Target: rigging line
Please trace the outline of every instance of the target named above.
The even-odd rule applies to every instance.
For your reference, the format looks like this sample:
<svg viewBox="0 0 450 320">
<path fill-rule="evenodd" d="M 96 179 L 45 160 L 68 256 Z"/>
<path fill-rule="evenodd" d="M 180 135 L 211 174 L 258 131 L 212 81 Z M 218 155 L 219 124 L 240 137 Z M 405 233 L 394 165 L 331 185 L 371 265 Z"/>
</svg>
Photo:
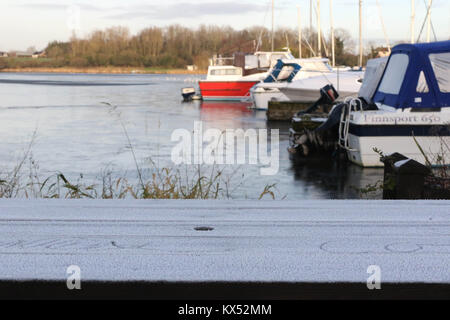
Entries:
<svg viewBox="0 0 450 320">
<path fill-rule="evenodd" d="M 315 52 L 308 40 L 306 38 L 301 40 L 303 41 L 301 42 L 305 42 L 308 46 L 314 56 L 317 54 Z"/>
<path fill-rule="evenodd" d="M 434 27 L 432 20 L 430 18 L 431 22 L 430 20 L 431 27 L 433 34 L 433 35 L 435 39 L 436 42 L 437 40 L 437 38 Z M 426 0 L 423 0 L 425 6 L 428 7 L 428 4 L 427 6 Z M 431 11 L 431 8 L 430 9 Z"/>
<path fill-rule="evenodd" d="M 378 8 L 379 16 L 383 31 L 387 47 L 388 47 L 389 53 L 391 52 L 391 48 L 388 35 L 387 34 L 386 28 L 384 22 L 382 14 L 382 12 L 380 4 L 378 0 L 376 0 L 376 3 Z"/>
<path fill-rule="evenodd" d="M 319 70 L 319 71 L 321 74 L 329 84 L 333 84 L 332 83 L 329 79 L 325 74 L 323 71 Z"/>
<path fill-rule="evenodd" d="M 328 47 L 327 46 L 325 38 L 323 32 L 321 32 L 321 34 L 322 44 L 323 44 L 326 56 L 329 57 Z"/>
<path fill-rule="evenodd" d="M 420 39 L 424 28 L 427 21 L 428 14 L 429 14 L 431 10 L 431 6 L 428 6 L 426 3 L 427 10 L 427 14 L 426 12 L 425 18 L 423 23 L 418 37 L 416 42 L 420 42 Z"/>
<path fill-rule="evenodd" d="M 329 84 L 333 84 L 332 83 L 326 75 L 322 70 L 318 70 L 325 79 Z M 339 86 L 339 81 L 338 84 Z M 328 60 L 329 62 L 329 59 Z"/>
<path fill-rule="evenodd" d="M 263 26 L 265 25 L 266 20 L 269 10 L 271 6 L 271 0 L 268 0 L 267 2 L 266 9 L 263 21 Z M 259 36 L 256 51 L 258 51 L 261 45 L 262 48 L 262 38 L 264 31 L 264 26 L 261 30 Z"/>
</svg>

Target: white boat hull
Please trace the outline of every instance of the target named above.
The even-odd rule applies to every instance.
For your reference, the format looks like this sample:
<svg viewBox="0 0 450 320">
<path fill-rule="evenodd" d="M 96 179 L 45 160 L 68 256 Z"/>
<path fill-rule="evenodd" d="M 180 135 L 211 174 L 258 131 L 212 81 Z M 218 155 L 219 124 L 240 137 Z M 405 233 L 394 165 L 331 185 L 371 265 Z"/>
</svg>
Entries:
<svg viewBox="0 0 450 320">
<path fill-rule="evenodd" d="M 275 89 L 265 90 L 251 90 L 251 95 L 254 106 L 255 109 L 262 110 L 268 110 L 268 106 L 270 101 L 289 101 L 289 99 L 282 93 L 279 90 L 274 88 Z"/>
<path fill-rule="evenodd" d="M 291 89 L 287 88 L 282 90 L 284 94 L 289 101 L 293 101 L 297 102 L 302 103 L 314 102 L 320 98 L 320 88 L 308 89 Z M 338 91 L 339 95 L 339 100 L 343 100 L 347 97 L 356 96 L 358 91 Z"/>
<path fill-rule="evenodd" d="M 383 154 L 391 154 L 396 152 L 401 154 L 408 158 L 415 160 L 423 164 L 427 164 L 425 158 L 414 140 L 412 136 L 406 137 L 391 136 L 381 137 L 360 137 L 350 134 L 349 137 L 349 147 L 356 151 L 348 150 L 347 154 L 350 161 L 360 166 L 367 167 L 380 167 L 384 166 L 382 162 L 380 162 L 380 155 L 373 150 L 375 148 L 383 152 Z M 443 152 L 441 138 L 437 137 L 416 137 L 416 139 L 433 165 L 443 165 L 435 158 Z M 444 159 L 446 164 L 450 164 L 450 158 L 448 152 Z M 450 139 L 449 137 L 444 137 L 444 139 Z"/>
<path fill-rule="evenodd" d="M 374 111 L 352 112 L 350 116 L 354 119 L 350 122 L 350 130 L 348 136 L 348 147 L 347 154 L 350 161 L 364 167 L 380 167 L 384 165 L 380 161 L 380 155 L 375 152 L 374 147 L 386 155 L 391 154 L 396 152 L 426 165 L 426 160 L 420 149 L 421 148 L 432 165 L 450 165 L 450 137 L 448 128 L 450 121 L 450 110 L 444 110 L 441 112 L 428 112 L 424 113 L 416 112 L 387 112 L 378 110 Z M 439 130 L 442 134 L 437 134 Z"/>
</svg>

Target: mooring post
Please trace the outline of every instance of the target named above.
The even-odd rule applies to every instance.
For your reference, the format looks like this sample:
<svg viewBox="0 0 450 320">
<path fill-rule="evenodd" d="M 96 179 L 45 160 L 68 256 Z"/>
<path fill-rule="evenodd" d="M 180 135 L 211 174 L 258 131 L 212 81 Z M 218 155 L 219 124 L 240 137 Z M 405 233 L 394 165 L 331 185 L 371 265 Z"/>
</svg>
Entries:
<svg viewBox="0 0 450 320">
<path fill-rule="evenodd" d="M 380 161 L 384 163 L 384 169 L 383 192 L 383 199 L 397 199 L 396 194 L 396 174 L 394 171 L 394 164 L 399 161 L 408 159 L 408 158 L 398 153 L 393 153 L 393 154 L 386 156 L 381 157 Z"/>
<path fill-rule="evenodd" d="M 411 159 L 400 161 L 394 164 L 394 169 L 397 175 L 396 192 L 397 199 L 424 199 L 424 189 L 425 177 L 431 174 L 431 170 L 424 165 Z"/>
<path fill-rule="evenodd" d="M 424 199 L 424 191 L 425 177 L 431 174 L 431 169 L 424 165 L 414 160 L 408 158 L 398 153 L 394 153 L 394 154 L 384 157 L 380 160 L 385 164 L 384 178 L 383 199 Z"/>
</svg>

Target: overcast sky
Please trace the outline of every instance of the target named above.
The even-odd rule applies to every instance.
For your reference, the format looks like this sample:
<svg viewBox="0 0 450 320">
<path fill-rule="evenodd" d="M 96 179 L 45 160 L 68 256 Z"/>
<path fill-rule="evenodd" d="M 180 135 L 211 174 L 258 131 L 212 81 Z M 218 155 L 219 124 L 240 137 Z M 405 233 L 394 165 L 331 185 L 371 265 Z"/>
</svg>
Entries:
<svg viewBox="0 0 450 320">
<path fill-rule="evenodd" d="M 51 40 L 68 40 L 74 28 L 78 36 L 85 36 L 96 29 L 101 29 L 111 26 L 127 26 L 133 34 L 148 26 L 164 26 L 176 23 L 190 27 L 196 27 L 203 24 L 229 25 L 237 29 L 255 25 L 263 25 L 270 28 L 271 20 L 270 6 L 271 0 L 100 0 L 94 1 L 80 0 L 0 0 L 0 51 L 17 50 L 24 50 L 31 46 L 41 49 Z M 389 38 L 393 41 L 410 39 L 409 35 L 411 8 L 411 0 L 378 0 Z M 275 23 L 277 27 L 297 27 L 297 5 L 300 5 L 302 12 L 302 20 L 305 26 L 309 26 L 309 0 L 275 0 Z M 356 38 L 358 34 L 358 0 L 334 0 L 334 19 L 336 28 L 345 28 Z M 446 40 L 450 38 L 450 0 L 434 0 L 432 15 L 433 25 L 439 40 Z M 364 0 L 364 38 L 367 40 L 384 38 L 379 16 L 379 11 L 376 0 Z M 329 30 L 330 0 L 321 0 L 321 24 L 327 35 Z M 418 35 L 426 13 L 425 0 L 416 0 L 416 35 Z"/>
</svg>

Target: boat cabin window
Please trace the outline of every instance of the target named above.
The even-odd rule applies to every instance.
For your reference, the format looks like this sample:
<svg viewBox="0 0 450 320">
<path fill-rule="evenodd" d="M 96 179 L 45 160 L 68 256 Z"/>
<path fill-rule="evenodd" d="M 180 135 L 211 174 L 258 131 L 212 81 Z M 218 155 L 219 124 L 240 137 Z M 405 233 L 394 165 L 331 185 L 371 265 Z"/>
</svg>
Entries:
<svg viewBox="0 0 450 320">
<path fill-rule="evenodd" d="M 215 76 L 234 75 L 236 76 L 241 75 L 241 70 L 237 68 L 235 69 L 229 68 L 226 68 L 222 69 L 214 69 L 210 70 L 210 75 Z"/>
<path fill-rule="evenodd" d="M 445 53 L 431 54 L 429 56 L 433 70 L 435 74 L 438 84 L 439 88 L 442 93 L 450 93 L 450 74 L 448 71 L 450 68 L 450 51 Z"/>
<path fill-rule="evenodd" d="M 306 62 L 302 63 L 302 71 L 310 71 L 308 72 L 314 71 L 325 72 L 329 72 L 333 69 L 329 66 L 329 64 L 323 61 L 304 61 Z"/>
<path fill-rule="evenodd" d="M 245 69 L 249 70 L 250 69 L 255 69 L 259 68 L 259 61 L 257 56 L 253 55 L 246 55 L 245 58 Z"/>
<path fill-rule="evenodd" d="M 406 54 L 395 54 L 391 56 L 391 57 L 387 67 L 378 91 L 382 92 L 386 94 L 391 94 L 395 95 L 399 94 L 408 66 L 409 62 L 409 56 Z"/>
<path fill-rule="evenodd" d="M 294 67 L 292 66 L 283 66 L 276 80 L 279 81 L 286 81 L 291 75 L 294 70 Z"/>
<path fill-rule="evenodd" d="M 271 63 L 276 62 L 280 59 L 286 58 L 284 54 L 272 54 L 270 59 L 271 61 Z"/>
<path fill-rule="evenodd" d="M 429 92 L 429 88 L 427 83 L 425 75 L 423 71 L 421 71 L 418 82 L 416 90 L 417 93 L 427 93 Z"/>
<path fill-rule="evenodd" d="M 271 63 L 270 60 L 269 56 L 267 54 L 265 55 L 258 55 L 259 63 L 259 67 L 262 68 L 269 68 Z"/>
</svg>

